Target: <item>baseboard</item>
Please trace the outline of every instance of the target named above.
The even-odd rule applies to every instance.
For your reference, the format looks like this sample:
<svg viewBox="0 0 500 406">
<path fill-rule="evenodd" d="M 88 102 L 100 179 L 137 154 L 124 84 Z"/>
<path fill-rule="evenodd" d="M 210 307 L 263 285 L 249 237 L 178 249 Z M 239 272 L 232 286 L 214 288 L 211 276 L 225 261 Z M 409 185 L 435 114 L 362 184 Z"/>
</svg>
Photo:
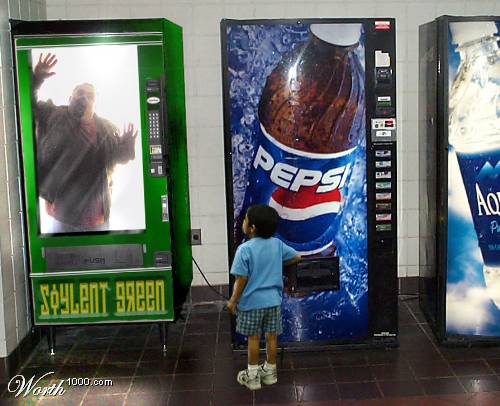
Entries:
<svg viewBox="0 0 500 406">
<path fill-rule="evenodd" d="M 30 332 L 19 344 L 16 349 L 11 352 L 7 357 L 0 358 L 0 384 L 7 384 L 10 380 L 16 374 L 20 367 L 28 358 L 41 339 L 41 330 L 36 328 L 34 332 Z"/>
<path fill-rule="evenodd" d="M 205 302 L 211 302 L 225 300 L 221 295 L 225 296 L 229 296 L 229 287 L 228 283 L 223 285 L 212 285 L 215 291 L 208 286 L 192 286 L 186 302 L 189 304 L 195 304 Z M 419 277 L 399 277 L 398 282 L 399 294 L 404 295 L 414 295 L 418 294 L 419 284 Z"/>
</svg>

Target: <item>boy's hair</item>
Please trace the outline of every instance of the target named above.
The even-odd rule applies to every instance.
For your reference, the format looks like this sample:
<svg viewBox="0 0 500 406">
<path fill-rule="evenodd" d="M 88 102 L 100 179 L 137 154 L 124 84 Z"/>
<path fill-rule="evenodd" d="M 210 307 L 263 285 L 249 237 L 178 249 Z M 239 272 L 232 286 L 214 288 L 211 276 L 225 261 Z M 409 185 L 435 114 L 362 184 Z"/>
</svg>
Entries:
<svg viewBox="0 0 500 406">
<path fill-rule="evenodd" d="M 268 238 L 272 237 L 275 233 L 277 228 L 279 218 L 278 214 L 276 210 L 266 205 L 254 205 L 249 207 L 246 213 L 248 220 L 249 225 L 254 225 L 256 228 L 256 236 L 263 238 Z"/>
</svg>

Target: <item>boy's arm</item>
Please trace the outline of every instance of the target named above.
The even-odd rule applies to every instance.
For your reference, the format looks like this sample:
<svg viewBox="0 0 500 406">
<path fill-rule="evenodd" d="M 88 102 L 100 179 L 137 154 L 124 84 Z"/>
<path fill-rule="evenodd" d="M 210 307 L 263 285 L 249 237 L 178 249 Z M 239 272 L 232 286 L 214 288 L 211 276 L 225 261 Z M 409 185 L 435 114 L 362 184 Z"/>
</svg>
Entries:
<svg viewBox="0 0 500 406">
<path fill-rule="evenodd" d="M 301 260 L 301 256 L 302 255 L 298 254 L 297 255 L 293 257 L 294 258 L 288 260 L 283 263 L 283 266 L 287 266 L 292 265 L 300 261 Z"/>
<path fill-rule="evenodd" d="M 236 314 L 236 310 L 237 304 L 246 285 L 248 278 L 249 277 L 241 276 L 236 276 L 234 285 L 233 286 L 233 292 L 231 297 L 227 304 L 227 307 L 232 314 Z"/>
</svg>

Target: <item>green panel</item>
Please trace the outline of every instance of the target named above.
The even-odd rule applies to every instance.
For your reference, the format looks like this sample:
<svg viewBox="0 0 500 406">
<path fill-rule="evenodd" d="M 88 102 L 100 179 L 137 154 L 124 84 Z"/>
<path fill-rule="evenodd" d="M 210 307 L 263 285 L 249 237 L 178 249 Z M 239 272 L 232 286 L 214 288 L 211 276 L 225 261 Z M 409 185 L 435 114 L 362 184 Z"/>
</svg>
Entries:
<svg viewBox="0 0 500 406">
<path fill-rule="evenodd" d="M 165 36 L 166 80 L 167 108 L 169 132 L 169 156 L 171 187 L 172 192 L 171 199 L 171 204 L 173 208 L 172 228 L 174 237 L 173 259 L 176 272 L 177 283 L 188 288 L 192 280 L 192 254 L 190 238 L 189 185 L 188 176 L 188 164 L 186 134 L 186 122 L 184 76 L 182 33 L 182 28 L 165 20 L 164 25 Z"/>
<path fill-rule="evenodd" d="M 40 276 L 32 278 L 33 296 L 35 316 L 35 325 L 89 323 L 116 321 L 125 322 L 143 320 L 173 320 L 173 299 L 172 276 L 171 269 L 156 269 L 142 272 L 108 272 L 84 273 L 73 275 Z"/>
</svg>

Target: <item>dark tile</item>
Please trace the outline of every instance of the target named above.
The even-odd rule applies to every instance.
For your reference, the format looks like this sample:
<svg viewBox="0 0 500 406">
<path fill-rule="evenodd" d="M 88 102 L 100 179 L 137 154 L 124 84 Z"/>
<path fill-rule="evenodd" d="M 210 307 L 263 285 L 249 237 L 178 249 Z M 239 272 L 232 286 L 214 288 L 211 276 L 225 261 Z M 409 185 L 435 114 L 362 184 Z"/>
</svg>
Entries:
<svg viewBox="0 0 500 406">
<path fill-rule="evenodd" d="M 126 378 L 112 378 L 98 379 L 92 380 L 92 387 L 89 388 L 89 393 L 87 394 L 87 398 L 90 396 L 113 395 L 116 394 L 127 394 L 130 388 L 132 381 L 131 376 Z M 101 383 L 101 385 L 97 384 Z"/>
<path fill-rule="evenodd" d="M 292 355 L 293 368 L 298 369 L 303 368 L 326 367 L 330 367 L 329 357 L 323 354 L 313 353 L 314 354 L 308 353 L 298 353 Z"/>
<path fill-rule="evenodd" d="M 354 367 L 335 367 L 334 370 L 335 380 L 338 382 L 355 382 L 370 381 L 374 379 L 370 366 L 356 366 Z"/>
<path fill-rule="evenodd" d="M 105 339 L 87 339 L 89 340 L 80 341 L 76 342 L 74 348 L 73 346 L 73 351 L 96 350 L 107 350 L 110 346 L 112 342 L 112 341 Z"/>
<path fill-rule="evenodd" d="M 86 406 L 120 406 L 124 404 L 125 399 L 126 395 L 111 395 L 95 396 L 91 396 L 87 395 L 82 403 Z"/>
<path fill-rule="evenodd" d="M 101 362 L 107 350 L 86 350 L 85 351 L 79 350 L 75 350 L 70 352 L 67 357 L 65 361 L 66 364 L 76 364 L 99 365 Z"/>
<path fill-rule="evenodd" d="M 435 361 L 435 362 L 412 365 L 412 368 L 417 378 L 443 377 L 448 377 L 453 376 L 453 372 L 450 367 L 448 363 L 444 361 Z"/>
<path fill-rule="evenodd" d="M 142 362 L 149 362 L 165 360 L 169 359 L 175 362 L 178 356 L 179 350 L 177 349 L 173 349 L 167 348 L 167 352 L 165 353 L 159 348 L 155 349 L 151 348 L 152 349 L 145 349 L 140 360 Z"/>
<path fill-rule="evenodd" d="M 210 405 L 213 396 L 213 392 L 206 390 L 201 391 L 196 391 L 174 392 L 170 393 L 168 404 L 170 406 L 187 406 Z"/>
<path fill-rule="evenodd" d="M 243 361 L 238 358 L 234 363 L 232 359 L 226 359 L 223 361 L 228 361 L 224 364 L 216 364 L 214 385 L 216 389 L 220 389 L 235 388 L 239 386 L 236 380 L 237 373 L 241 370 L 245 369 L 247 366 L 246 360 Z"/>
<path fill-rule="evenodd" d="M 238 354 L 234 354 L 229 358 L 219 358 L 215 359 L 215 369 L 216 373 L 223 371 L 230 370 L 236 372 L 247 367 L 248 363 L 247 362 L 247 356 L 241 356 Z"/>
<path fill-rule="evenodd" d="M 299 401 L 298 400 L 296 390 L 294 386 L 276 386 L 272 386 L 264 387 L 260 390 L 255 392 L 255 404 L 287 404 Z"/>
<path fill-rule="evenodd" d="M 191 346 L 195 346 L 204 345 L 206 346 L 210 345 L 215 346 L 216 342 L 217 334 L 215 333 L 208 333 L 206 334 L 189 334 L 184 336 L 182 343 L 181 348 L 188 348 Z"/>
<path fill-rule="evenodd" d="M 163 406 L 167 405 L 168 401 L 169 393 L 167 392 L 133 393 L 132 392 L 127 395 L 125 402 L 125 406 Z"/>
<path fill-rule="evenodd" d="M 320 385 L 310 384 L 312 385 L 300 386 L 297 387 L 297 391 L 298 401 L 303 402 L 310 402 L 315 401 L 330 400 L 328 401 L 339 399 L 339 393 L 336 384 L 326 384 Z"/>
<path fill-rule="evenodd" d="M 296 384 L 301 385 L 326 384 L 335 383 L 334 371 L 330 368 L 311 368 L 309 369 L 301 369 L 293 371 L 294 380 Z"/>
<path fill-rule="evenodd" d="M 214 395 L 214 400 L 213 404 L 218 406 L 241 405 L 251 405 L 253 402 L 253 392 L 247 389 L 246 387 L 240 386 L 241 387 L 222 390 L 215 390 Z"/>
<path fill-rule="evenodd" d="M 277 374 L 278 380 L 278 382 L 274 385 L 293 385 L 294 383 L 294 371 L 290 370 L 282 370 L 278 368 Z"/>
<path fill-rule="evenodd" d="M 101 378 L 106 377 L 106 378 L 117 377 L 131 377 L 134 375 L 137 363 L 121 363 L 119 364 L 104 364 L 100 366 L 97 372 L 96 376 Z"/>
<path fill-rule="evenodd" d="M 500 349 L 499 345 L 494 347 L 483 347 L 475 349 L 475 350 L 479 355 L 485 359 L 496 359 L 500 358 Z"/>
<path fill-rule="evenodd" d="M 438 395 L 449 394 L 464 393 L 465 391 L 460 384 L 457 378 L 454 377 L 450 378 L 443 378 L 425 379 L 421 379 L 420 381 L 424 388 L 425 393 L 428 395 Z"/>
<path fill-rule="evenodd" d="M 173 379 L 173 375 L 164 375 L 160 376 L 137 376 L 133 378 L 132 384 L 130 390 L 131 393 L 142 393 L 163 392 L 170 391 L 172 386 Z"/>
<path fill-rule="evenodd" d="M 403 362 L 399 363 L 380 365 L 375 365 L 371 366 L 371 370 L 374 377 L 378 380 L 410 380 L 414 379 L 414 375 L 407 363 Z"/>
<path fill-rule="evenodd" d="M 70 351 L 68 350 L 64 351 L 63 350 L 55 352 L 55 355 L 50 355 L 49 351 L 36 351 L 32 356 L 28 363 L 29 366 L 58 366 L 62 365 L 67 356 Z"/>
<path fill-rule="evenodd" d="M 443 362 L 443 358 L 439 352 L 435 348 L 429 344 L 421 344 L 417 345 L 412 345 L 408 348 L 400 347 L 401 354 L 403 358 L 409 361 L 410 366 L 422 364 L 427 364 L 433 362 Z"/>
<path fill-rule="evenodd" d="M 31 405 L 44 406 L 62 406 L 60 405 L 69 406 L 78 406 L 82 403 L 83 395 L 78 397 L 71 396 L 66 393 L 64 393 L 61 397 L 57 396 L 58 397 L 46 397 L 40 398 L 38 403 L 35 403 L 35 400 L 25 402 L 23 398 L 22 404 L 17 398 L 16 403 L 18 405 L 27 406 Z"/>
<path fill-rule="evenodd" d="M 120 337 L 143 336 L 147 335 L 153 330 L 159 331 L 158 325 L 148 324 L 136 323 L 138 324 L 121 325 L 116 335 Z"/>
<path fill-rule="evenodd" d="M 218 343 L 225 343 L 231 346 L 232 342 L 232 335 L 233 334 L 229 333 L 220 332 L 218 336 Z"/>
<path fill-rule="evenodd" d="M 213 359 L 215 356 L 217 346 L 210 345 L 200 345 L 194 346 L 183 346 L 178 353 L 179 359 Z"/>
<path fill-rule="evenodd" d="M 170 359 L 159 359 L 158 361 L 146 362 L 139 362 L 136 373 L 137 376 L 154 375 L 166 375 L 173 374 L 175 370 L 176 363 L 175 359 Z"/>
<path fill-rule="evenodd" d="M 375 382 L 365 382 L 363 383 L 338 383 L 339 394 L 341 399 L 367 399 L 378 398 L 382 396 Z"/>
<path fill-rule="evenodd" d="M 461 361 L 478 359 L 482 356 L 473 348 L 440 348 L 440 352 L 445 359 L 449 361 Z"/>
<path fill-rule="evenodd" d="M 368 364 L 372 365 L 383 364 L 390 364 L 397 363 L 403 360 L 404 358 L 401 353 L 399 349 L 388 348 L 386 349 L 375 349 L 366 351 L 366 355 L 368 362 Z"/>
<path fill-rule="evenodd" d="M 179 360 L 175 369 L 175 373 L 182 373 L 180 374 L 188 373 L 192 374 L 193 373 L 214 373 L 214 361 L 211 359 L 199 359 L 197 360 Z"/>
<path fill-rule="evenodd" d="M 486 361 L 490 368 L 496 373 L 500 373 L 500 359 L 487 359 Z"/>
<path fill-rule="evenodd" d="M 43 379 L 50 380 L 56 378 L 60 376 L 60 366 L 27 366 L 22 369 L 20 373 L 27 379 L 30 379 L 33 375 L 37 379 L 42 377 L 42 375 L 49 374 Z"/>
<path fill-rule="evenodd" d="M 190 290 L 191 297 L 193 304 L 201 302 L 210 302 L 214 301 L 221 300 L 219 284 L 213 287 L 218 292 L 216 292 L 207 286 L 192 286 Z"/>
<path fill-rule="evenodd" d="M 450 361 L 450 366 L 457 376 L 474 375 L 486 375 L 492 373 L 491 369 L 487 366 L 485 362 L 481 360 L 471 360 L 469 361 Z"/>
<path fill-rule="evenodd" d="M 93 365 L 83 364 L 81 365 L 64 365 L 58 373 L 57 372 L 58 377 L 65 378 L 91 378 L 95 376 L 97 371 L 98 365 Z"/>
<path fill-rule="evenodd" d="M 110 338 L 115 336 L 121 327 L 120 325 L 98 326 L 94 326 L 88 325 L 90 326 L 81 326 L 77 327 L 72 331 L 68 331 L 67 334 L 75 335 L 81 338 L 87 339 L 106 338 Z M 58 333 L 56 339 L 59 337 Z"/>
<path fill-rule="evenodd" d="M 188 326 L 189 324 L 206 323 L 210 323 L 211 325 L 215 324 L 215 326 L 218 322 L 220 317 L 219 313 L 191 313 L 187 322 Z"/>
<path fill-rule="evenodd" d="M 215 348 L 215 357 L 218 358 L 225 358 L 232 357 L 233 353 L 232 347 L 230 343 L 217 343 L 216 347 Z"/>
<path fill-rule="evenodd" d="M 218 330 L 218 322 L 216 321 L 214 322 L 188 322 L 186 326 L 185 334 L 198 334 L 206 332 L 207 333 L 216 333 Z"/>
<path fill-rule="evenodd" d="M 231 331 L 231 323 L 230 321 L 225 319 L 221 319 L 219 323 L 219 333 L 230 333 Z"/>
<path fill-rule="evenodd" d="M 330 364 L 333 366 L 346 366 L 367 365 L 367 353 L 363 350 L 346 350 L 344 351 L 334 351 L 329 354 Z"/>
<path fill-rule="evenodd" d="M 173 381 L 171 390 L 174 392 L 180 391 L 203 390 L 211 390 L 213 384 L 214 378 L 214 374 L 176 374 Z"/>
<path fill-rule="evenodd" d="M 208 304 L 194 304 L 191 308 L 191 313 L 189 314 L 198 313 L 218 313 L 222 310 L 222 306 L 216 302 Z"/>
<path fill-rule="evenodd" d="M 142 350 L 133 349 L 129 350 L 116 350 L 110 349 L 106 354 L 103 362 L 104 364 L 127 363 L 136 363 L 139 361 L 142 354 Z"/>
<path fill-rule="evenodd" d="M 114 340 L 111 343 L 110 350 L 114 349 L 116 350 L 121 348 L 125 348 L 130 350 L 133 349 L 142 349 L 146 347 L 147 339 L 148 341 L 148 336 L 136 336 L 126 337 L 116 336 Z"/>
<path fill-rule="evenodd" d="M 393 380 L 389 381 L 380 381 L 379 385 L 385 397 L 417 396 L 424 395 L 424 391 L 422 386 L 419 381 L 413 380 Z"/>
<path fill-rule="evenodd" d="M 459 380 L 468 392 L 483 392 L 500 391 L 500 381 L 498 377 L 494 375 L 490 375 L 486 376 L 474 376 L 460 377 Z"/>
<path fill-rule="evenodd" d="M 478 392 L 468 399 L 467 406 L 498 406 L 500 403 L 500 393 L 484 392 Z"/>
</svg>

